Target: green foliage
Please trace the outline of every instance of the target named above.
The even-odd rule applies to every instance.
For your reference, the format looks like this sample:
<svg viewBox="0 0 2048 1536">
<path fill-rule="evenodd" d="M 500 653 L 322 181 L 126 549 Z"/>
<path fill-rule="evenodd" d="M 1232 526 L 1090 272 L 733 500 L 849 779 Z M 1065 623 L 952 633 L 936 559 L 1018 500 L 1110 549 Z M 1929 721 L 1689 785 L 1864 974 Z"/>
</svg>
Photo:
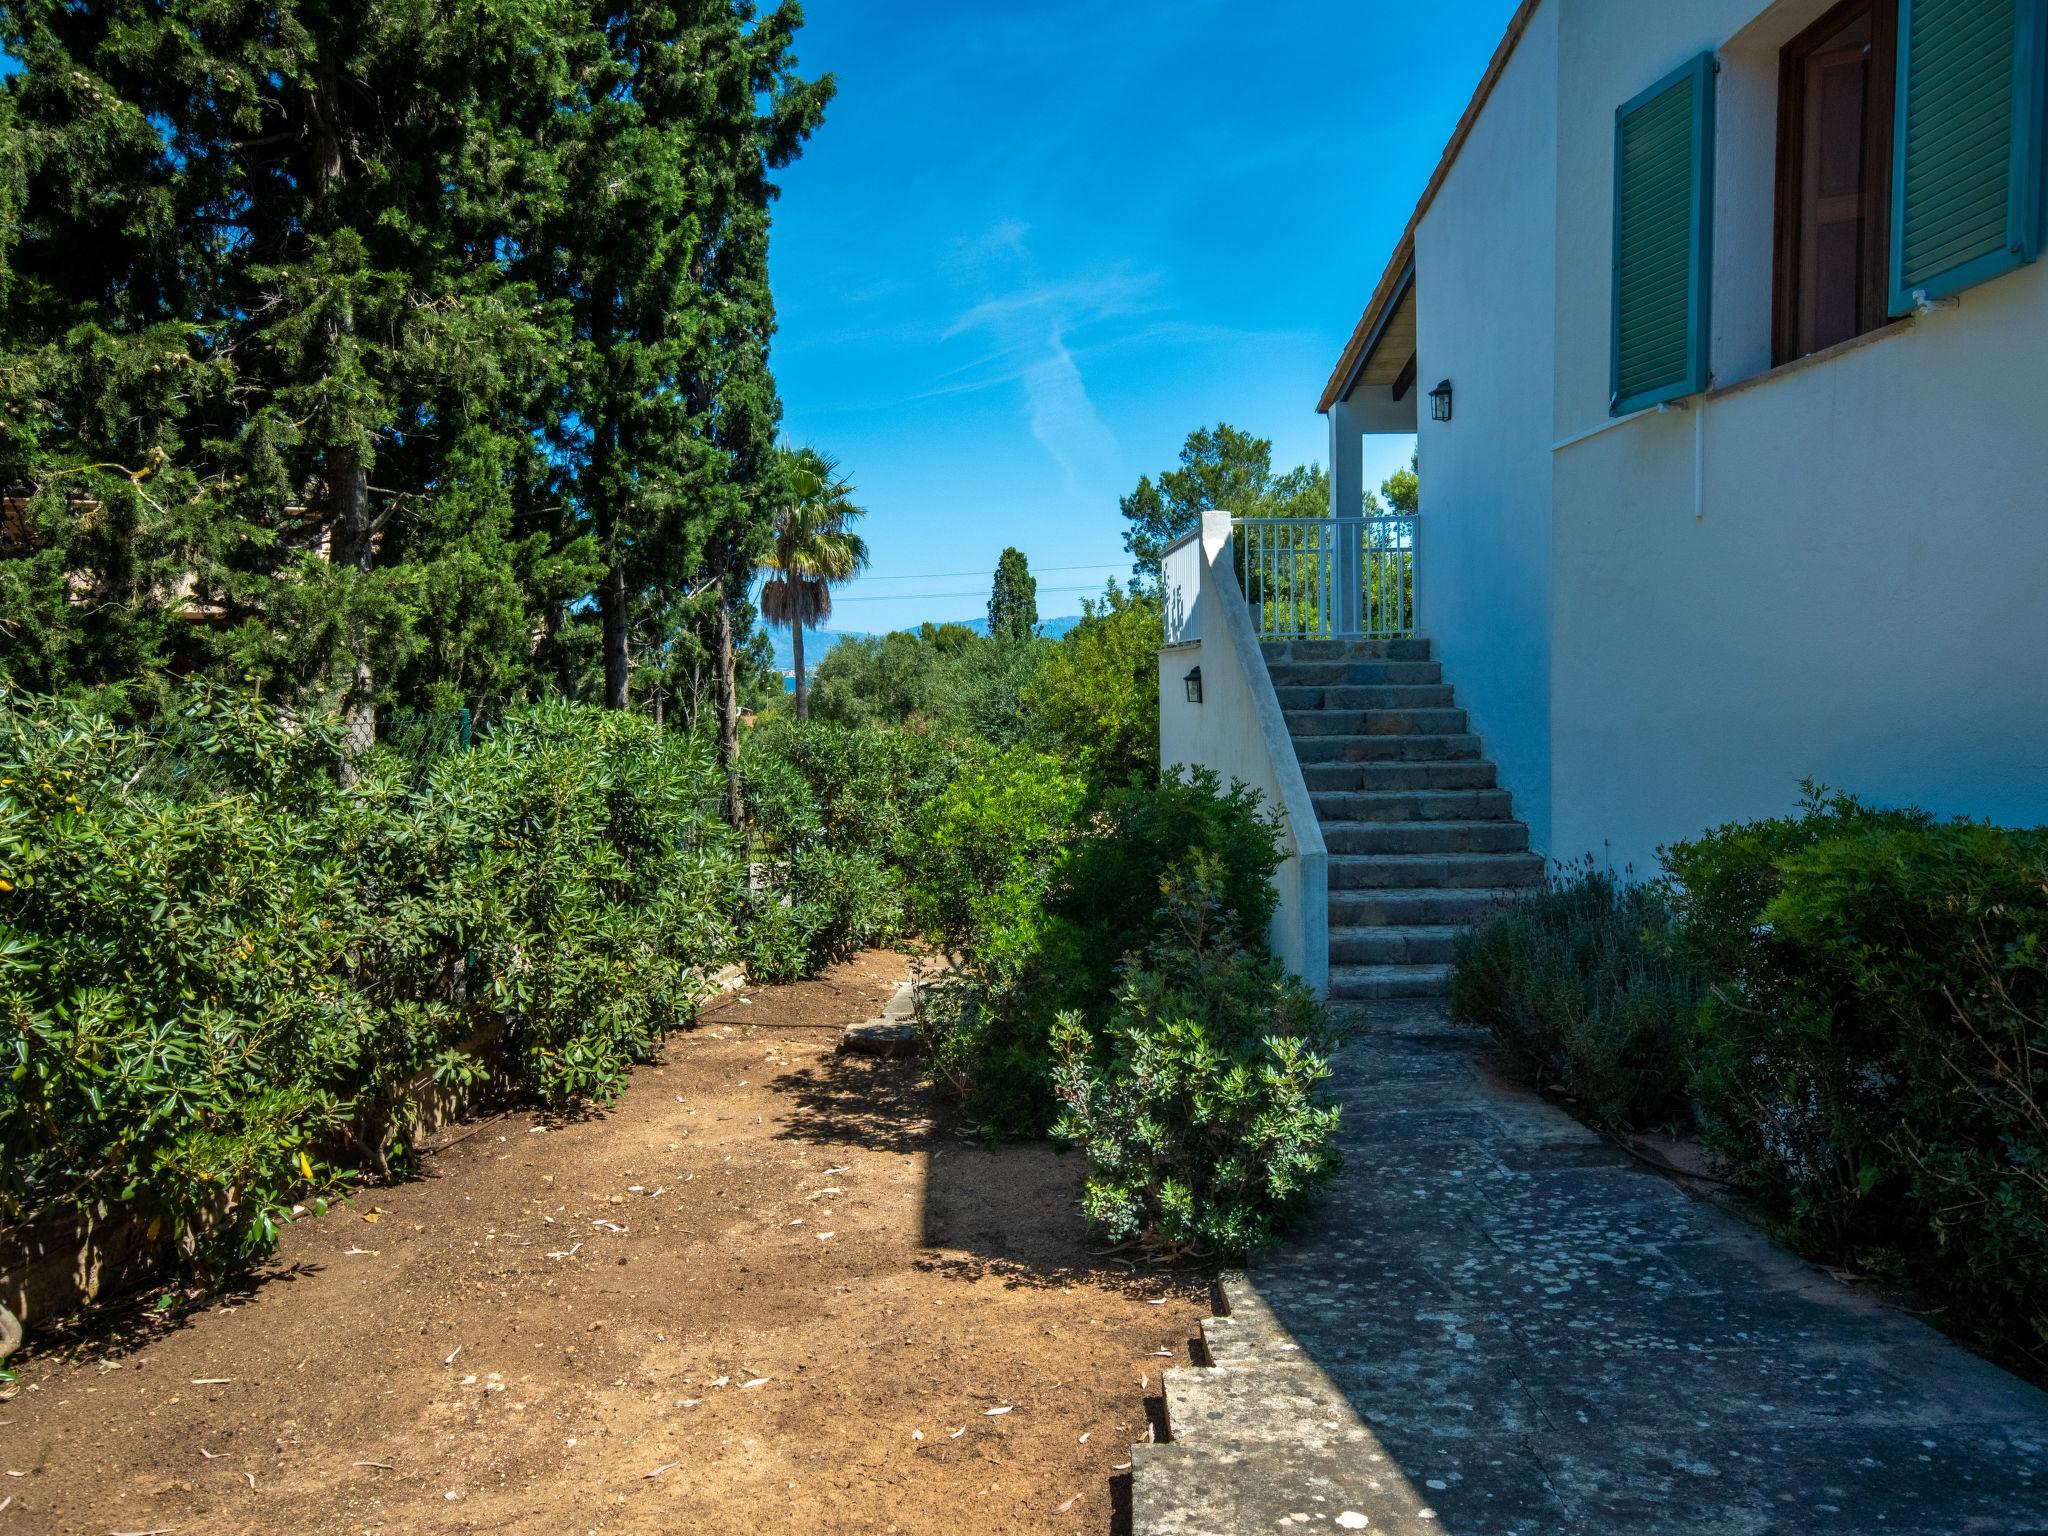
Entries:
<svg viewBox="0 0 2048 1536">
<path fill-rule="evenodd" d="M 125 730 L 79 706 L 11 696 L 0 711 L 0 1221 L 11 1225 L 105 1201 L 129 1205 L 212 1268 L 265 1249 L 289 1206 L 345 1183 L 351 1146 L 380 1163 L 402 1133 L 401 1091 L 423 1074 L 465 1083 L 494 1068 L 549 1104 L 611 1096 L 656 1040 L 694 1009 L 693 976 L 727 952 L 739 867 L 710 805 L 717 776 L 699 748 L 640 719 L 554 707 L 508 718 L 475 750 L 438 757 L 423 776 L 378 771 L 343 790 L 330 773 L 337 744 L 330 728 L 237 699 L 193 699 L 165 732 Z"/>
<path fill-rule="evenodd" d="M 1159 556 L 1170 543 L 1197 526 L 1201 511 L 1215 507 L 1245 516 L 1318 517 L 1329 513 L 1327 472 L 1311 464 L 1275 476 L 1271 463 L 1272 442 L 1221 423 L 1213 429 L 1203 428 L 1190 433 L 1180 453 L 1178 466 L 1154 478 L 1145 475 L 1118 506 L 1128 525 L 1123 543 L 1133 557 L 1134 577 L 1142 584 L 1155 580 Z"/>
<path fill-rule="evenodd" d="M 719 0 L 684 8 L 521 0 L 483 6 L 102 5 L 21 0 L 0 8 L 0 49 L 21 66 L 0 81 L 0 487 L 27 489 L 0 561 L 0 608 L 10 617 L 0 681 L 43 692 L 120 688 L 143 716 L 176 707 L 178 679 L 262 680 L 268 697 L 347 708 L 361 737 L 378 709 L 492 704 L 605 679 L 607 697 L 623 702 L 628 644 L 658 648 L 704 616 L 677 599 L 706 584 L 733 605 L 765 526 L 778 407 L 765 356 L 774 321 L 766 274 L 770 173 L 795 158 L 833 91 L 793 72 L 798 8 Z"/>
<path fill-rule="evenodd" d="M 1205 918 L 1207 942 L 1225 949 L 1261 954 L 1276 898 L 1271 881 L 1280 861 L 1273 825 L 1262 813 L 1256 793 L 1237 785 L 1224 791 L 1212 773 L 1110 791 L 1085 819 L 1088 784 L 1042 754 L 1014 752 L 964 771 L 927 816 L 920 862 L 912 897 L 928 928 L 956 944 L 965 980 L 931 1009 L 926 1034 L 938 1072 L 954 1087 L 983 1135 L 1002 1137 L 1041 1135 L 1053 1116 L 1051 1040 L 1055 1018 L 1064 1009 L 1103 1009 L 1116 991 L 1122 962 L 1160 942 L 1163 924 L 1176 920 L 1153 897 L 1200 871 L 1213 903 Z"/>
<path fill-rule="evenodd" d="M 743 934 L 749 973 L 761 980 L 791 980 L 863 948 L 896 942 L 906 931 L 903 861 L 913 827 L 952 776 L 960 757 L 944 741 L 912 732 L 847 728 L 827 721 L 784 718 L 756 727 L 745 744 L 741 764 L 755 849 L 764 859 L 765 889 L 753 900 Z"/>
<path fill-rule="evenodd" d="M 1086 1150 L 1089 1166 L 1082 1207 L 1092 1227 L 1110 1241 L 1138 1241 L 1163 1252 L 1215 1254 L 1238 1261 L 1273 1245 L 1340 1165 L 1331 1140 L 1340 1116 L 1316 1091 L 1328 1077 L 1326 1025 L 1313 997 L 1266 956 L 1241 948 L 1212 862 L 1198 857 L 1166 881 L 1159 936 L 1142 957 L 1133 957 L 1104 1027 L 1091 1031 L 1080 1012 L 1062 1012 L 1053 1031 L 1054 1081 L 1061 1112 L 1054 1134 Z"/>
<path fill-rule="evenodd" d="M 1037 583 L 1022 552 L 1013 547 L 1006 547 L 999 558 L 988 608 L 988 636 L 998 642 L 1021 643 L 1035 635 L 1039 617 L 1036 599 Z"/>
<path fill-rule="evenodd" d="M 1706 1141 L 1800 1243 L 1828 1254 L 1888 1253 L 1953 1306 L 1959 1322 L 2048 1352 L 2048 1108 L 2039 1086 L 2048 1050 L 2048 830 L 2014 831 L 1969 823 L 1937 824 L 1922 812 L 1881 810 L 1811 788 L 1801 816 L 1722 829 L 1666 852 L 1671 869 L 1686 883 L 1685 927 L 1718 979 L 1700 1019 L 1699 1113 Z"/>
<path fill-rule="evenodd" d="M 867 513 L 852 501 L 855 489 L 833 458 L 809 447 L 780 453 L 785 489 L 774 511 L 773 542 L 759 559 L 760 568 L 769 574 L 760 591 L 760 609 L 767 622 L 791 630 L 794 651 L 795 713 L 800 719 L 809 713 L 804 631 L 822 623 L 831 614 L 831 589 L 867 566 L 866 542 L 850 527 Z"/>
<path fill-rule="evenodd" d="M 1158 653 L 1164 636 L 1158 599 L 1122 590 L 1112 581 L 1099 602 L 1084 599 L 1082 621 L 1044 652 L 1022 694 L 1022 703 L 1042 735 L 1062 753 L 1108 784 L 1156 778 L 1158 771 Z"/>
<path fill-rule="evenodd" d="M 1567 1091 L 1597 1123 L 1614 1128 L 1669 1126 L 1687 1121 L 1696 1013 L 1704 987 L 1677 944 L 1669 892 L 1659 885 L 1623 884 L 1609 874 L 1589 867 L 1566 873 L 1458 937 L 1449 1001 L 1454 1018 L 1489 1029 L 1513 1054 Z"/>
<path fill-rule="evenodd" d="M 914 829 L 914 912 L 925 930 L 955 942 L 974 945 L 1005 982 L 1015 974 L 1011 959 L 1025 949 L 1012 931 L 1025 911 L 1036 909 L 1057 883 L 1069 845 L 1078 837 L 1087 788 L 1085 780 L 1056 758 L 1024 748 L 1013 748 L 964 762 L 936 798 L 925 808 Z"/>
<path fill-rule="evenodd" d="M 1909 1274 L 1965 1329 L 2048 1358 L 2048 1099 L 2039 1088 L 2048 1051 L 2048 831 L 1938 822 L 1921 810 L 1879 808 L 1808 785 L 1799 815 L 1727 825 L 1663 851 L 1668 883 L 1630 888 L 1588 872 L 1513 907 L 1460 941 L 1453 981 L 1453 1008 L 1560 1077 L 1600 1120 L 1620 1127 L 1665 1122 L 1688 1110 L 1719 1164 L 1793 1242 L 1811 1253 Z"/>
<path fill-rule="evenodd" d="M 1053 642 L 1033 636 L 1018 642 L 988 638 L 960 624 L 924 625 L 915 631 L 840 641 L 818 667 L 810 702 L 813 715 L 845 725 L 905 726 L 978 740 L 999 747 L 1015 745 L 1031 736 L 1031 724 L 1021 703 L 1025 687 Z"/>
</svg>

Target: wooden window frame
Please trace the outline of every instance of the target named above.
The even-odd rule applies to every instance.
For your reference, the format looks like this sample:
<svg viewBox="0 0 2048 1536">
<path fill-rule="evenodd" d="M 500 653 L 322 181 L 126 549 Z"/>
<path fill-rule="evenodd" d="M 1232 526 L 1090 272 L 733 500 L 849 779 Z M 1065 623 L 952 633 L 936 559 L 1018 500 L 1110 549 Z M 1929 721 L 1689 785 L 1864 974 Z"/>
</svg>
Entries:
<svg viewBox="0 0 2048 1536">
<path fill-rule="evenodd" d="M 1869 334 L 1889 322 L 1892 260 L 1893 188 L 1899 0 L 1843 0 L 1788 42 L 1779 53 L 1779 98 L 1772 284 L 1772 364 L 1781 365 L 1804 355 L 1799 345 L 1799 302 L 1806 105 L 1804 68 L 1794 66 L 1866 10 L 1872 19 L 1872 59 L 1866 99 L 1864 190 L 1867 230 L 1860 255 L 1862 288 L 1857 335 Z"/>
</svg>

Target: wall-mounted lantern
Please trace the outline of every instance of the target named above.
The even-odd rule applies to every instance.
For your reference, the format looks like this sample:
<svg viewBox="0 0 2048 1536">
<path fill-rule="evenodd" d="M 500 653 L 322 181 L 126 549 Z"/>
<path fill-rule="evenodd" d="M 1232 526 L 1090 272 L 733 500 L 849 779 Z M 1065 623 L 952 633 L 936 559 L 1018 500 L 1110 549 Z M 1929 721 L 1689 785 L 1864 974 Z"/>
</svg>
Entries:
<svg viewBox="0 0 2048 1536">
<path fill-rule="evenodd" d="M 1446 378 L 1429 392 L 1431 419 L 1438 422 L 1449 422 L 1452 418 L 1453 391 L 1451 381 Z"/>
<path fill-rule="evenodd" d="M 1200 704 L 1203 700 L 1201 670 L 1199 665 L 1185 674 L 1184 680 L 1185 692 L 1187 701 L 1194 704 Z"/>
</svg>

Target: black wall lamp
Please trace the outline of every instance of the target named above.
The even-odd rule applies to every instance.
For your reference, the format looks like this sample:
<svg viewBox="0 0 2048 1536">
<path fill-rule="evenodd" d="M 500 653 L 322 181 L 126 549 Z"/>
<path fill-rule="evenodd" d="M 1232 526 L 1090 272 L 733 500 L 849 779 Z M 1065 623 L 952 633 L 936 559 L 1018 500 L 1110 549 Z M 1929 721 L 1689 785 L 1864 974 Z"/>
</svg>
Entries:
<svg viewBox="0 0 2048 1536">
<path fill-rule="evenodd" d="M 1203 701 L 1201 670 L 1198 665 L 1185 674 L 1184 683 L 1187 702 L 1199 704 Z"/>
<path fill-rule="evenodd" d="M 1452 418 L 1453 391 L 1451 381 L 1446 378 L 1429 392 L 1431 419 L 1438 422 L 1449 422 Z"/>
</svg>

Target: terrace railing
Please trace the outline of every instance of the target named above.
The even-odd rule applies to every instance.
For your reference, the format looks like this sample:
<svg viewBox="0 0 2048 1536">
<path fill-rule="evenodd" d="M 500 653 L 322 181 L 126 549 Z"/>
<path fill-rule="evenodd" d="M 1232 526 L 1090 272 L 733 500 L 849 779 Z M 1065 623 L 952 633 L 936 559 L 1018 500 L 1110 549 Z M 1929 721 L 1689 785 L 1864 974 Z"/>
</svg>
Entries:
<svg viewBox="0 0 2048 1536">
<path fill-rule="evenodd" d="M 1236 572 L 1261 639 L 1330 638 L 1400 638 L 1416 633 L 1415 564 L 1419 518 L 1408 515 L 1383 515 L 1360 518 L 1309 517 L 1305 518 L 1245 517 L 1232 519 Z"/>
</svg>

